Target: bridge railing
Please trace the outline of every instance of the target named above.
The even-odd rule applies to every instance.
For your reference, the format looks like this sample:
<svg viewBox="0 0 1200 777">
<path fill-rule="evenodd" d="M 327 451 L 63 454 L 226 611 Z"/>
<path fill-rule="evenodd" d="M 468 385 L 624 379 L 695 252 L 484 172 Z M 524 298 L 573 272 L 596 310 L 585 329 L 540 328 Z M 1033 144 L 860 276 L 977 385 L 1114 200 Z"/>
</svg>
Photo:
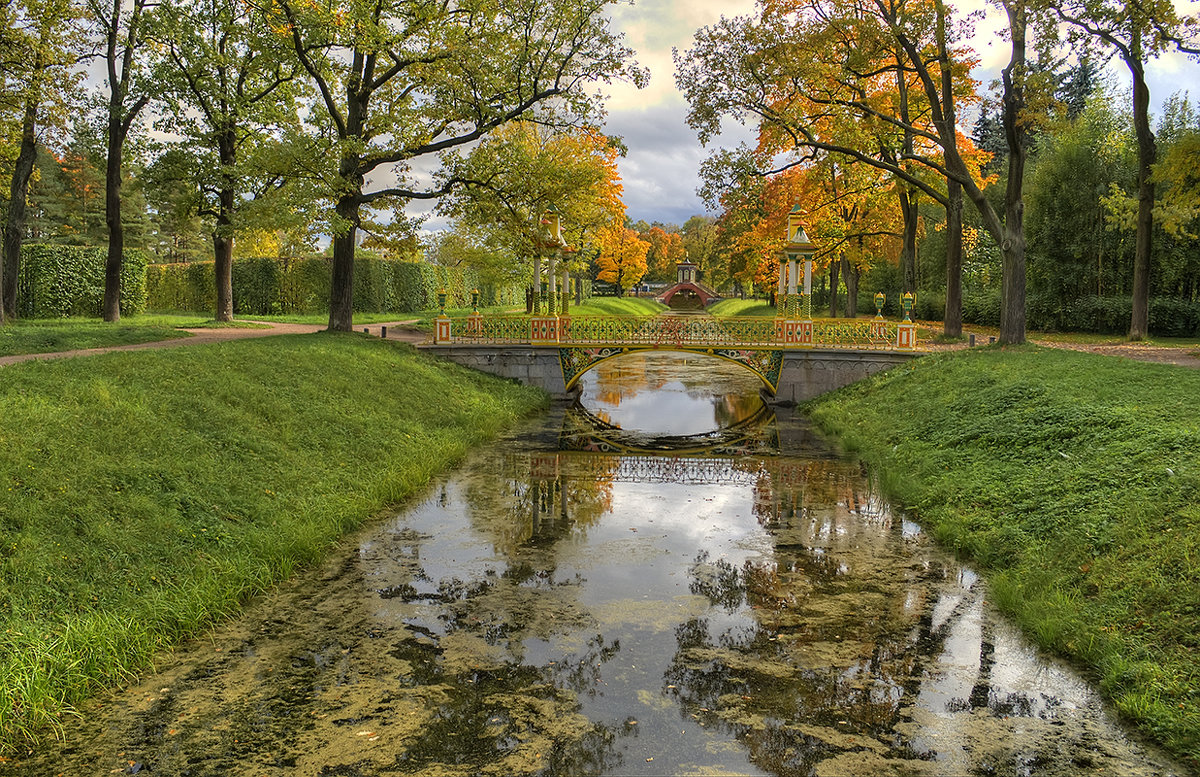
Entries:
<svg viewBox="0 0 1200 777">
<path fill-rule="evenodd" d="M 474 315 L 457 319 L 438 319 L 435 323 L 435 342 L 439 344 L 505 344 L 616 345 L 676 347 L 819 347 L 856 350 L 911 350 L 915 348 L 912 323 L 875 319 L 795 321 L 768 317 L 648 316 L 493 316 Z"/>
</svg>

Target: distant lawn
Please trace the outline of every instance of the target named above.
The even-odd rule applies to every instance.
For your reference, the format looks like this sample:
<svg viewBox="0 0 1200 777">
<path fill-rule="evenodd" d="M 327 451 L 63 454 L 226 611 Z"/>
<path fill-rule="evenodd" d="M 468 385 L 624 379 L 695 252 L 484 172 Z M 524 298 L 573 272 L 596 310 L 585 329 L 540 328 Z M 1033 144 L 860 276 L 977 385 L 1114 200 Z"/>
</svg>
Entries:
<svg viewBox="0 0 1200 777">
<path fill-rule="evenodd" d="M 205 318 L 197 317 L 156 316 L 124 316 L 119 323 L 113 324 L 94 319 L 69 318 L 65 319 L 16 320 L 0 328 L 0 356 L 56 352 L 128 345 L 186 337 L 188 333 L 180 331 L 177 327 L 203 325 Z"/>
<path fill-rule="evenodd" d="M 651 315 L 668 310 L 666 306 L 649 298 L 627 297 L 593 297 L 586 300 L 579 306 L 571 305 L 570 314 L 582 316 L 599 315 Z"/>
<path fill-rule="evenodd" d="M 404 344 L 350 334 L 285 336 L 12 365 L 0 371 L 0 492 L 0 718 L 0 756 L 53 733 L 76 704 L 148 667 L 154 655 L 237 610 L 245 599 L 322 557 L 347 530 L 410 495 L 480 442 L 545 402 L 544 393 L 425 356 Z"/>
<path fill-rule="evenodd" d="M 706 312 L 719 317 L 750 316 L 757 317 L 772 317 L 776 315 L 776 307 L 763 300 L 751 299 L 724 299 L 708 307 Z"/>
</svg>

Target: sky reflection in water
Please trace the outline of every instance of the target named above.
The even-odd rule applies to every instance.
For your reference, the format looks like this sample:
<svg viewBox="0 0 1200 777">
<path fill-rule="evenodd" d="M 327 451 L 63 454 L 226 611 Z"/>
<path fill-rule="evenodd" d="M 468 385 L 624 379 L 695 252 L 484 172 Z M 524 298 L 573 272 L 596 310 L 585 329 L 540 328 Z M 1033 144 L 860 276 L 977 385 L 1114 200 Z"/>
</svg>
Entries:
<svg viewBox="0 0 1200 777">
<path fill-rule="evenodd" d="M 614 358 L 599 365 L 581 378 L 580 404 L 592 415 L 619 428 L 647 435 L 690 436 L 706 434 L 737 423 L 753 415 L 763 405 L 759 395 L 760 381 L 750 373 L 716 358 L 675 353 L 642 353 Z"/>
</svg>

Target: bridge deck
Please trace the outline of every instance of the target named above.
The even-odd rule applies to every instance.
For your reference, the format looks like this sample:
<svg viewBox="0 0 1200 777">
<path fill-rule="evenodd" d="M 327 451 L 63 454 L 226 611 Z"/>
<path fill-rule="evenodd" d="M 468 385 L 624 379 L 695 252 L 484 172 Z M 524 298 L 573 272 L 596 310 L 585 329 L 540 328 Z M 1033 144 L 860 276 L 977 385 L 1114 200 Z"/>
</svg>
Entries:
<svg viewBox="0 0 1200 777">
<path fill-rule="evenodd" d="M 912 322 L 897 322 L 880 319 L 821 320 L 805 321 L 760 317 L 738 317 L 720 318 L 704 315 L 668 315 L 647 316 L 488 316 L 474 315 L 458 319 L 438 318 L 434 341 L 441 345 L 461 345 L 511 344 L 612 347 L 617 346 L 664 347 L 763 348 L 814 347 L 856 350 L 914 350 L 916 343 Z"/>
</svg>

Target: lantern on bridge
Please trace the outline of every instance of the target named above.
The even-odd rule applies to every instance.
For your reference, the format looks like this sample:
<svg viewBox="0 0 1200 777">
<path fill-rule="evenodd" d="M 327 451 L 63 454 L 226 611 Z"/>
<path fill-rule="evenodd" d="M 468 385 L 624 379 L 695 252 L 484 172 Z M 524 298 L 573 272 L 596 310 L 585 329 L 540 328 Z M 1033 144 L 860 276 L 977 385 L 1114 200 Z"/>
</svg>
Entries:
<svg viewBox="0 0 1200 777">
<path fill-rule="evenodd" d="M 556 264 L 564 244 L 561 233 L 560 215 L 552 204 L 547 209 L 540 220 L 541 232 L 538 239 L 539 249 L 536 259 L 535 282 L 539 291 L 531 324 L 530 339 L 534 342 L 559 342 L 559 322 L 557 314 L 558 300 Z M 542 306 L 540 260 L 543 251 L 548 259 L 547 273 L 548 279 L 546 301 L 545 307 Z"/>
</svg>

